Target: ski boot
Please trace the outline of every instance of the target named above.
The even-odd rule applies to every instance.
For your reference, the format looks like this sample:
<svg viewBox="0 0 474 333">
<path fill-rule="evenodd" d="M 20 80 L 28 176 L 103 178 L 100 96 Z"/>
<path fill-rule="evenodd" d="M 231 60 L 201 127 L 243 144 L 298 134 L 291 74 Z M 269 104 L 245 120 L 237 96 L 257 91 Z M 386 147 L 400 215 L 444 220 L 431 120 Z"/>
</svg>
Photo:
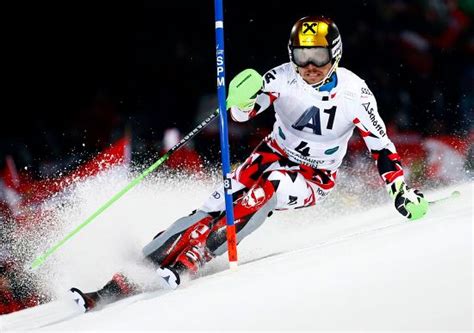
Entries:
<svg viewBox="0 0 474 333">
<path fill-rule="evenodd" d="M 99 301 L 99 297 L 97 292 L 84 293 L 79 289 L 74 287 L 69 290 L 74 301 L 78 307 L 82 312 L 87 312 L 91 310 L 96 307 L 97 302 Z"/>
<path fill-rule="evenodd" d="M 86 293 L 83 292 L 77 288 L 71 288 L 70 291 L 73 297 L 73 299 L 83 312 L 87 312 L 98 307 L 98 305 L 105 305 L 135 294 L 139 292 L 139 287 L 133 284 L 121 273 L 117 273 L 112 278 L 103 288 L 97 291 Z"/>
<path fill-rule="evenodd" d="M 180 276 L 188 273 L 195 276 L 203 265 L 214 257 L 210 251 L 206 248 L 206 241 L 211 229 L 205 224 L 198 224 L 190 234 L 189 245 L 182 250 L 171 265 L 159 267 L 156 271 L 160 277 L 159 281 L 162 287 L 166 289 L 176 289 L 179 285 L 181 281 Z"/>
</svg>

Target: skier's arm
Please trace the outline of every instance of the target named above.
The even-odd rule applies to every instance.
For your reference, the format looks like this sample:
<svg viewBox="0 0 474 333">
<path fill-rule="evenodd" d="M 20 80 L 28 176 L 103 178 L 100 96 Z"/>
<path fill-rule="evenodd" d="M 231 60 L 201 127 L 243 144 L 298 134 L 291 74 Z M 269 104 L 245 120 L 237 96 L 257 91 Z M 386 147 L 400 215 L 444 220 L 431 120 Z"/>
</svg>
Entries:
<svg viewBox="0 0 474 333">
<path fill-rule="evenodd" d="M 410 188 L 406 185 L 401 160 L 392 141 L 388 138 L 385 125 L 382 119 L 378 113 L 376 100 L 373 95 L 367 87 L 363 85 L 358 107 L 353 121 L 375 161 L 378 171 L 386 186 L 387 190 L 394 201 L 396 209 L 404 216 L 411 219 L 416 219 L 421 217 L 426 213 L 428 205 L 421 192 Z"/>
<path fill-rule="evenodd" d="M 362 94 L 356 113 L 353 119 L 354 124 L 358 130 L 371 154 L 374 159 L 381 177 L 387 186 L 397 180 L 404 180 L 404 175 L 400 157 L 397 153 L 394 145 L 388 137 L 386 133 L 386 127 L 377 110 L 377 104 L 375 98 L 370 94 Z"/>
<path fill-rule="evenodd" d="M 256 95 L 255 99 L 249 100 L 249 104 L 245 107 L 241 107 L 235 106 L 231 107 L 231 115 L 233 120 L 239 122 L 244 122 L 254 117 L 268 108 L 278 97 L 278 93 L 266 92 L 260 90 Z"/>
</svg>

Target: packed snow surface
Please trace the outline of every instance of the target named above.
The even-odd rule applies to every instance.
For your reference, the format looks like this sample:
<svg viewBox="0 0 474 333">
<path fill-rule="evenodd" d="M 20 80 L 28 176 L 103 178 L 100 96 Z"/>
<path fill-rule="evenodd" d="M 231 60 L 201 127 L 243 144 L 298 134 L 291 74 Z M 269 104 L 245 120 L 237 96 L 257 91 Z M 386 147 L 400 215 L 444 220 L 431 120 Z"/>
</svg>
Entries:
<svg viewBox="0 0 474 333">
<path fill-rule="evenodd" d="M 472 296 L 473 264 L 472 243 L 473 200 L 472 181 L 424 192 L 429 200 L 442 199 L 458 189 L 462 196 L 432 204 L 426 218 L 412 222 L 406 220 L 396 211 L 388 198 L 377 205 L 358 206 L 350 194 L 335 191 L 327 202 L 317 207 L 293 211 L 276 212 L 262 226 L 239 245 L 239 267 L 229 271 L 226 255 L 209 262 L 197 279 L 187 280 L 175 291 L 155 290 L 123 300 L 97 311 L 73 316 L 75 306 L 65 291 L 74 286 L 86 291 L 99 288 L 117 271 L 123 272 L 142 285 L 153 289 L 156 277 L 153 268 L 141 261 L 141 248 L 156 234 L 178 218 L 198 207 L 213 190 L 216 181 L 194 179 L 189 181 L 150 179 L 133 189 L 70 240 L 37 271 L 38 276 L 46 280 L 56 300 L 44 305 L 0 317 L 0 332 L 30 329 L 52 331 L 122 331 L 153 330 L 157 331 L 186 330 L 222 331 L 229 330 L 391 330 L 416 330 L 472 331 L 473 309 Z M 117 171 L 82 183 L 67 196 L 56 200 L 67 200 L 67 204 L 51 203 L 57 232 L 49 244 L 39 244 L 38 255 L 77 226 L 130 180 L 123 172 Z"/>
</svg>

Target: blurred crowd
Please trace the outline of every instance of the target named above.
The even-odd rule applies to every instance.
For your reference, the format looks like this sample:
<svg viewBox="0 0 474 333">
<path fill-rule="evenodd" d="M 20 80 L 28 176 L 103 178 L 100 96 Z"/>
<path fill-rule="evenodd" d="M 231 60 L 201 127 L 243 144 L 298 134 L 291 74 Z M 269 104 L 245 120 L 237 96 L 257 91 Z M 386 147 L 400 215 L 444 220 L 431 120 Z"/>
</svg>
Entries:
<svg viewBox="0 0 474 333">
<path fill-rule="evenodd" d="M 10 245 L 18 229 L 14 224 L 25 217 L 16 215 L 18 207 L 37 207 L 23 197 L 24 193 L 42 195 L 38 183 L 51 194 L 60 190 L 52 183 L 43 183 L 48 179 L 62 179 L 125 137 L 132 135 L 111 165 L 120 160 L 148 166 L 172 147 L 216 108 L 213 6 L 191 3 L 187 11 L 177 5 L 143 1 L 143 8 L 131 10 L 139 19 L 140 24 L 124 23 L 119 35 L 92 30 L 87 33 L 100 35 L 99 52 L 112 48 L 97 66 L 96 70 L 110 62 L 117 61 L 103 75 L 111 77 L 92 82 L 81 100 L 75 95 L 61 96 L 64 91 L 60 84 L 47 90 L 55 90 L 60 104 L 55 106 L 46 99 L 40 99 L 35 108 L 43 110 L 36 115 L 26 117 L 21 110 L 3 114 L 0 148 L 0 293 L 0 315 L 38 304 L 48 299 L 31 280 L 19 263 Z M 226 52 L 228 80 L 243 68 L 252 67 L 262 73 L 288 60 L 286 47 L 291 25 L 302 16 L 321 13 L 333 17 L 341 32 L 344 49 L 341 65 L 350 69 L 365 79 L 377 98 L 380 112 L 387 124 L 388 132 L 408 166 L 407 170 L 412 181 L 422 183 L 448 183 L 461 177 L 466 170 L 473 171 L 474 65 L 474 0 L 377 0 L 373 1 L 344 1 L 298 8 L 289 16 L 288 1 L 272 1 L 272 9 L 249 6 L 243 14 L 240 1 L 226 3 Z M 199 174 L 217 163 L 220 157 L 218 121 L 205 128 L 199 136 L 172 156 L 165 168 Z M 270 109 L 250 122 L 229 124 L 232 162 L 239 163 L 271 129 L 274 117 Z M 347 162 L 362 177 L 366 172 L 366 163 L 373 165 L 357 137 L 351 141 Z M 156 18 L 177 10 L 182 16 L 179 24 L 169 19 L 160 24 Z M 48 69 L 61 61 L 54 57 Z M 99 14 L 109 14 L 105 9 L 96 8 Z M 86 72 L 85 82 L 90 79 L 91 72 Z M 79 67 L 81 59 L 72 57 Z M 97 20 L 102 20 L 106 16 L 98 15 Z M 74 73 L 80 77 L 80 68 Z M 165 24 L 158 29 L 153 25 Z"/>
<path fill-rule="evenodd" d="M 134 158 L 143 162 L 157 157 L 164 146 L 163 140 L 165 129 L 176 128 L 183 133 L 190 131 L 217 107 L 215 86 L 214 31 L 208 21 L 213 19 L 213 6 L 190 4 L 188 11 L 176 5 L 161 5 L 146 0 L 140 9 L 121 8 L 136 16 L 140 24 L 132 30 L 130 22 L 123 26 L 119 37 L 99 31 L 77 31 L 92 39 L 92 34 L 101 36 L 100 46 L 103 38 L 110 38 L 109 43 L 97 50 L 97 54 L 105 53 L 103 62 L 96 63 L 89 57 L 89 64 L 79 57 L 63 60 L 76 62 L 79 69 L 88 65 L 98 71 L 115 60 L 114 68 L 100 75 L 109 75 L 110 79 L 99 79 L 90 73 L 85 79 L 77 71 L 69 80 L 85 80 L 76 92 L 64 92 L 59 85 L 46 88 L 45 95 L 52 100 L 61 100 L 59 106 L 44 98 L 32 107 L 41 111 L 25 119 L 20 109 L 14 122 L 8 119 L 15 116 L 5 113 L 0 148 L 0 168 L 4 163 L 4 156 L 12 154 L 19 168 L 28 168 L 34 176 L 47 177 L 74 166 L 119 138 L 127 128 L 132 133 Z M 323 12 L 333 17 L 338 25 L 343 38 L 344 52 L 341 65 L 350 69 L 365 79 L 377 98 L 381 115 L 389 126 L 401 131 L 417 132 L 423 135 L 454 135 L 465 137 L 472 132 L 474 96 L 474 53 L 473 2 L 468 0 L 368 1 L 344 1 L 344 11 L 338 2 L 297 9 L 289 16 L 286 1 L 272 1 L 272 13 L 251 5 L 243 14 L 233 2 L 226 3 L 227 80 L 244 68 L 253 67 L 262 73 L 288 60 L 286 45 L 290 27 L 299 16 Z M 242 158 L 271 129 L 272 119 L 271 111 L 249 124 L 231 124 L 231 138 L 238 142 L 231 148 L 235 158 Z M 220 156 L 209 149 L 218 146 L 218 137 L 203 135 L 195 139 L 195 148 L 210 161 L 217 161 Z M 184 24 L 158 23 L 155 17 L 179 9 L 184 21 L 197 15 L 202 19 L 193 21 L 193 30 Z M 53 59 L 47 66 L 50 71 L 62 66 L 61 59 Z M 271 17 L 272 33 L 266 32 Z M 47 112 L 56 108 L 61 116 Z M 98 20 L 105 20 L 97 7 Z M 92 47 L 84 42 L 76 48 Z M 75 96 L 81 92 L 88 98 Z M 117 50 L 119 43 L 126 45 Z M 120 23 L 106 21 L 111 25 Z"/>
</svg>

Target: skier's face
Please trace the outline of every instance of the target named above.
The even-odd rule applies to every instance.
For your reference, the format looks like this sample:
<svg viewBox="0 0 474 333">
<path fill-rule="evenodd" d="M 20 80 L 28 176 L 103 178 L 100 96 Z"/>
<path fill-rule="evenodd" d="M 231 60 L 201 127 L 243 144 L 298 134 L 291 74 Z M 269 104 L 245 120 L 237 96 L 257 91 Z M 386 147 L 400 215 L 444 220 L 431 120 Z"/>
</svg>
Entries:
<svg viewBox="0 0 474 333">
<path fill-rule="evenodd" d="M 298 67 L 298 71 L 302 78 L 309 84 L 314 84 L 318 83 L 324 79 L 329 72 L 332 66 L 331 62 L 323 66 L 319 67 L 318 67 L 312 64 L 311 63 L 304 67 Z"/>
</svg>

